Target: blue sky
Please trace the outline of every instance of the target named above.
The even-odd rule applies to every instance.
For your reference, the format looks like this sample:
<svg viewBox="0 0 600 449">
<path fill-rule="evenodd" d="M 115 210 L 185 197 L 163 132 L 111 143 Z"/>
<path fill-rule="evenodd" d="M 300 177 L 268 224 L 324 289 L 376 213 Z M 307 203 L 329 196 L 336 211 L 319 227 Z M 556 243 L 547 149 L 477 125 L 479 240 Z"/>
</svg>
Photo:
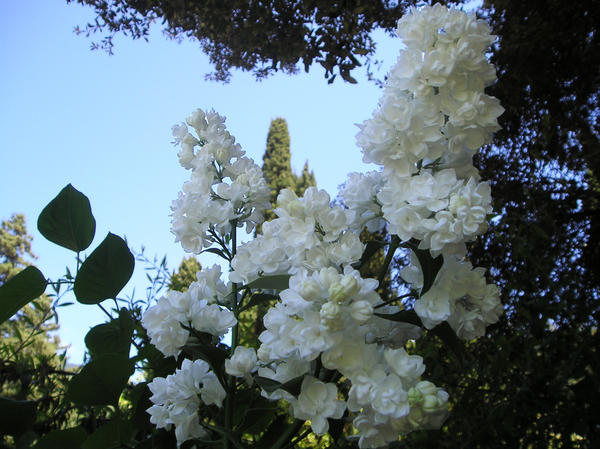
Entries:
<svg viewBox="0 0 600 449">
<path fill-rule="evenodd" d="M 321 68 L 314 66 L 310 74 L 292 76 L 278 75 L 257 83 L 249 73 L 235 72 L 229 85 L 204 81 L 204 75 L 212 70 L 207 59 L 194 42 L 177 43 L 166 39 L 157 28 L 151 34 L 149 43 L 120 37 L 115 40 L 115 55 L 90 50 L 90 40 L 73 32 L 75 25 L 83 25 L 94 18 L 91 9 L 59 0 L 0 0 L 0 133 L 3 137 L 0 149 L 3 189 L 0 199 L 0 219 L 8 219 L 12 213 L 25 213 L 30 233 L 34 236 L 33 249 L 38 258 L 35 263 L 47 277 L 57 279 L 68 265 L 73 267 L 73 254 L 46 241 L 36 230 L 36 219 L 42 209 L 66 184 L 71 183 L 90 198 L 97 225 L 96 237 L 88 253 L 103 240 L 108 231 L 127 237 L 129 245 L 138 251 L 144 244 L 149 255 L 166 255 L 171 269 L 177 267 L 184 255 L 170 232 L 169 206 L 189 174 L 177 164 L 176 150 L 172 145 L 171 127 L 197 108 L 213 108 L 227 118 L 227 127 L 250 157 L 260 163 L 271 118 L 284 117 L 289 125 L 293 166 L 298 172 L 306 159 L 315 173 L 319 187 L 327 190 L 333 198 L 349 171 L 367 171 L 355 142 L 356 124 L 370 117 L 381 91 L 358 70 L 355 76 L 359 82 L 356 86 L 342 83 L 327 84 Z M 104 320 L 102 313 L 95 307 L 76 305 L 60 309 L 61 339 L 70 346 L 69 353 L 72 363 L 80 363 L 84 352 L 83 338 L 88 329 Z M 379 58 L 385 60 L 379 78 L 395 62 L 401 41 L 378 32 Z M 142 268 L 138 263 L 134 277 L 121 293 L 128 294 L 136 287 L 137 296 L 142 296 L 146 285 Z"/>
</svg>

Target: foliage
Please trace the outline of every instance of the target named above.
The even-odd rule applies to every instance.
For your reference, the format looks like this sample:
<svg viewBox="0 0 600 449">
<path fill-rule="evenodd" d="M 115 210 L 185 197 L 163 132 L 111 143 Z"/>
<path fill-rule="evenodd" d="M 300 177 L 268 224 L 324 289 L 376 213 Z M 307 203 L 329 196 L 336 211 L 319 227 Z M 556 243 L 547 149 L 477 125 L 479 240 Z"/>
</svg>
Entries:
<svg viewBox="0 0 600 449">
<path fill-rule="evenodd" d="M 26 305 L 10 318 L 15 309 L 11 309 L 9 319 L 0 324 L 0 395 L 3 401 L 10 401 L 11 406 L 1 404 L 0 408 L 11 409 L 13 404 L 21 411 L 11 416 L 3 416 L 4 423 L 0 429 L 0 435 L 12 429 L 18 429 L 25 433 L 31 426 L 40 431 L 57 428 L 69 421 L 69 413 L 62 400 L 60 393 L 64 388 L 69 375 L 65 370 L 65 354 L 58 354 L 61 342 L 54 332 L 58 329 L 50 296 L 35 293 L 34 298 L 29 297 L 26 302 L 32 301 Z M 6 285 L 8 281 L 14 280 L 35 257 L 31 251 L 32 237 L 28 234 L 24 216 L 16 213 L 8 220 L 3 221 L 0 230 L 0 286 Z M 10 441 L 3 437 L 0 441 L 0 448 Z M 29 276 L 24 282 L 38 282 Z M 27 418 L 28 409 L 32 412 L 31 419 Z M 6 304 L 7 297 L 2 296 L 3 304 Z M 18 290 L 20 295 L 24 290 Z"/>
<path fill-rule="evenodd" d="M 313 172 L 309 170 L 308 161 L 305 162 L 303 169 L 300 175 L 296 175 L 293 171 L 291 165 L 290 138 L 286 120 L 282 118 L 277 118 L 272 120 L 268 132 L 265 152 L 263 156 L 263 164 L 262 168 L 267 183 L 271 190 L 271 196 L 270 201 L 273 208 L 265 212 L 265 220 L 268 221 L 276 217 L 272 210 L 276 207 L 277 201 L 277 197 L 282 189 L 288 188 L 293 189 L 297 196 L 302 196 L 307 188 L 312 186 L 316 186 L 316 180 Z"/>
<path fill-rule="evenodd" d="M 211 78 L 222 81 L 228 81 L 232 69 L 237 68 L 253 72 L 258 79 L 278 71 L 295 74 L 301 64 L 307 72 L 314 62 L 325 68 L 325 75 L 331 83 L 338 74 L 347 82 L 356 82 L 349 73 L 361 64 L 370 63 L 376 47 L 370 34 L 373 28 L 380 27 L 391 33 L 407 2 L 351 0 L 335 3 L 325 0 L 304 0 L 300 1 L 274 0 L 259 2 L 240 0 L 226 2 L 216 1 L 175 2 L 167 0 L 138 1 L 128 0 L 77 0 L 78 3 L 90 6 L 97 16 L 93 22 L 75 30 L 88 36 L 97 32 L 106 33 L 101 42 L 92 44 L 92 48 L 102 48 L 112 53 L 112 38 L 118 33 L 123 33 L 135 39 L 147 37 L 152 23 L 160 21 L 166 34 L 174 39 L 189 38 L 197 40 L 215 68 Z"/>
<path fill-rule="evenodd" d="M 202 266 L 195 256 L 190 256 L 183 259 L 179 266 L 177 271 L 170 276 L 170 280 L 168 286 L 169 290 L 174 290 L 184 292 L 188 289 L 189 285 L 196 280 L 196 273 L 202 270 Z"/>
</svg>

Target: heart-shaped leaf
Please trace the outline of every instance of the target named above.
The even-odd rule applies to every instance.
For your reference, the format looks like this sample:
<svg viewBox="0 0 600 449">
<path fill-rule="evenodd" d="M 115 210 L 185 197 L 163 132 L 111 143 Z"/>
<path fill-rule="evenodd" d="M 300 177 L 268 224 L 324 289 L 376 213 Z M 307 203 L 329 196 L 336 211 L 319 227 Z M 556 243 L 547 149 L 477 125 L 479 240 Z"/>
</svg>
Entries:
<svg viewBox="0 0 600 449">
<path fill-rule="evenodd" d="M 4 322 L 14 315 L 21 308 L 31 301 L 37 298 L 43 294 L 47 284 L 46 280 L 40 270 L 33 266 L 29 266 L 11 278 L 0 287 L 0 323 Z"/>
<path fill-rule="evenodd" d="M 50 241 L 68 249 L 78 252 L 85 250 L 91 243 L 95 234 L 96 223 L 91 211 L 89 199 L 69 183 L 42 211 L 38 218 L 37 226 L 41 234 Z"/>
<path fill-rule="evenodd" d="M 104 240 L 83 263 L 75 279 L 74 286 L 74 292 L 77 300 L 84 304 L 96 304 L 108 298 L 115 298 L 130 279 L 134 269 L 134 258 L 124 240 L 109 232 Z"/>
</svg>

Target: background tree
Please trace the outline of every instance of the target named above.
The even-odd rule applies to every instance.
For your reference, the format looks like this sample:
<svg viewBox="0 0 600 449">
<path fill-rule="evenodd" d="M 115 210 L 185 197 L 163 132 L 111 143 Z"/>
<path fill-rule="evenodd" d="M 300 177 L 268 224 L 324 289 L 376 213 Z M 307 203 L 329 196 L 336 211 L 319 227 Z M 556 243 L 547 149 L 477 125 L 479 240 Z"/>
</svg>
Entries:
<svg viewBox="0 0 600 449">
<path fill-rule="evenodd" d="M 176 290 L 182 292 L 187 291 L 189 285 L 197 280 L 196 275 L 197 272 L 201 271 L 202 267 L 201 263 L 197 260 L 195 256 L 190 256 L 183 259 L 179 266 L 178 270 L 171 275 L 168 286 L 169 290 Z"/>
<path fill-rule="evenodd" d="M 316 187 L 316 180 L 314 174 L 309 168 L 307 160 L 305 163 L 301 174 L 297 175 L 293 172 L 291 164 L 290 138 L 287 123 L 284 118 L 276 118 L 271 121 L 267 137 L 265 152 L 263 156 L 263 172 L 271 191 L 271 201 L 272 209 L 264 212 L 265 222 L 277 218 L 273 210 L 276 206 L 278 193 L 283 189 L 288 188 L 293 190 L 298 196 L 302 196 L 307 188 L 312 186 Z M 262 318 L 272 304 L 267 302 L 240 314 L 239 320 L 242 339 L 240 343 L 258 348 L 259 344 L 258 337 L 264 329 Z M 256 233 L 262 232 L 260 226 Z"/>
<path fill-rule="evenodd" d="M 168 0 L 76 0 L 80 4 L 90 5 L 97 16 L 94 21 L 75 31 L 88 35 L 100 32 L 105 34 L 101 41 L 92 44 L 92 48 L 102 48 L 112 53 L 112 37 L 121 32 L 135 38 L 147 38 L 151 24 L 159 21 L 164 24 L 164 33 L 175 39 L 187 38 L 196 39 L 216 69 L 209 77 L 221 81 L 228 81 L 232 69 L 237 68 L 253 72 L 258 79 L 277 72 L 296 73 L 300 64 L 307 71 L 314 62 L 325 68 L 325 76 L 332 82 L 338 73 L 345 81 L 356 82 L 349 73 L 363 63 L 369 64 L 376 47 L 370 33 L 374 27 L 392 31 L 408 3 L 389 0 L 346 0 L 339 2 L 324 0 L 273 0 L 258 2 L 247 0 L 236 0 L 224 2 L 218 0 L 177 2 Z"/>
<path fill-rule="evenodd" d="M 430 373 L 449 387 L 454 406 L 442 436 L 414 434 L 404 443 L 404 447 L 521 447 L 534 448 L 563 447 L 591 448 L 600 445 L 600 416 L 598 336 L 600 277 L 598 210 L 599 135 L 600 49 L 598 34 L 600 6 L 597 2 L 578 2 L 573 5 L 558 1 L 529 2 L 496 0 L 486 1 L 481 12 L 488 19 L 499 38 L 491 57 L 498 70 L 498 81 L 490 90 L 507 110 L 500 118 L 502 129 L 477 159 L 483 177 L 491 182 L 497 216 L 490 227 L 490 231 L 472 245 L 469 252 L 474 265 L 489 266 L 491 278 L 500 285 L 506 313 L 501 322 L 489 329 L 489 337 L 467 345 L 468 358 L 459 361 L 449 353 L 446 368 Z M 456 374 L 467 369 L 471 374 L 468 381 L 460 381 Z M 430 345 L 440 345 L 436 337 L 430 335 Z"/>
<path fill-rule="evenodd" d="M 65 384 L 70 374 L 65 371 L 66 358 L 64 353 L 59 354 L 60 340 L 54 332 L 58 330 L 58 326 L 54 319 L 51 296 L 43 295 L 24 307 L 10 319 L 0 324 L 0 396 L 14 400 L 35 400 L 37 417 L 34 428 L 36 432 L 42 433 L 59 428 L 73 417 L 63 400 Z M 31 250 L 32 237 L 27 233 L 25 218 L 22 214 L 13 214 L 9 220 L 3 220 L 0 227 L 0 286 L 30 263 L 35 257 Z M 15 442 L 4 437 L 0 441 L 0 447 Z"/>
</svg>

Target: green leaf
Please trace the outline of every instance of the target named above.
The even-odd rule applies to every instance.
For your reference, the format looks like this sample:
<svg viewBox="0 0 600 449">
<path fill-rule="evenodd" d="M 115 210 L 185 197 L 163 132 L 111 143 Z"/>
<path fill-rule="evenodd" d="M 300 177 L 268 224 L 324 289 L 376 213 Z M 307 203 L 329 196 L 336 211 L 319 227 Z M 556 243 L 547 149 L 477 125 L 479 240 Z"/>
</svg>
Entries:
<svg viewBox="0 0 600 449">
<path fill-rule="evenodd" d="M 300 376 L 290 380 L 284 383 L 281 383 L 272 379 L 260 376 L 255 376 L 254 379 L 257 384 L 265 391 L 268 393 L 271 393 L 279 389 L 282 389 L 286 391 L 295 396 L 299 396 L 301 386 L 304 376 Z"/>
<path fill-rule="evenodd" d="M 103 354 L 91 360 L 91 361 L 83 367 L 82 371 L 73 377 L 70 382 L 67 389 L 67 397 L 76 404 L 81 405 L 116 405 L 122 390 L 126 387 L 129 377 L 133 374 L 134 368 L 134 364 L 126 356 L 117 354 Z"/>
<path fill-rule="evenodd" d="M 96 223 L 91 211 L 90 203 L 87 197 L 77 190 L 69 183 L 42 211 L 38 219 L 37 225 L 40 232 L 46 239 L 68 249 L 78 252 L 85 250 L 91 243 L 95 234 Z"/>
<path fill-rule="evenodd" d="M 143 430 L 149 433 L 153 431 L 155 426 L 150 421 L 150 415 L 145 411 L 154 404 L 149 400 L 152 394 L 147 385 L 147 382 L 142 382 L 137 384 L 132 390 L 128 398 L 131 401 L 132 407 L 130 415 L 132 423 L 138 432 L 139 431 Z"/>
<path fill-rule="evenodd" d="M 35 266 L 29 266 L 11 278 L 0 287 L 0 323 L 4 322 L 14 315 L 20 309 L 28 303 L 42 295 L 44 293 L 47 283 L 42 273 Z"/>
<path fill-rule="evenodd" d="M 88 332 L 85 338 L 85 343 L 92 357 L 96 357 L 102 354 L 110 353 L 114 353 L 128 356 L 129 354 L 133 332 L 133 327 L 131 321 L 126 319 L 121 318 L 129 313 L 123 308 L 119 318 L 108 323 L 101 324 L 94 327 Z"/>
<path fill-rule="evenodd" d="M 134 269 L 134 258 L 124 240 L 109 232 L 104 240 L 83 263 L 75 279 L 74 286 L 74 292 L 77 300 L 84 304 L 96 304 L 108 298 L 115 298 L 130 279 Z"/>
<path fill-rule="evenodd" d="M 375 315 L 381 318 L 393 321 L 400 322 L 404 322 L 416 325 L 417 326 L 422 327 L 422 323 L 420 319 L 414 310 L 402 310 L 398 312 L 393 314 L 387 314 L 375 313 Z"/>
<path fill-rule="evenodd" d="M 82 445 L 82 449 L 113 449 L 120 448 L 130 442 L 132 431 L 132 425 L 128 422 L 120 420 L 113 420 L 100 427 L 91 435 L 87 439 Z"/>
<path fill-rule="evenodd" d="M 282 383 L 269 378 L 264 377 L 260 376 L 255 376 L 254 379 L 258 386 L 268 393 L 271 393 L 282 387 Z"/>
<path fill-rule="evenodd" d="M 244 311 L 250 308 L 259 304 L 279 299 L 279 296 L 270 294 L 262 293 L 256 293 L 251 296 L 250 300 L 238 311 L 240 312 Z"/>
<path fill-rule="evenodd" d="M 165 377 L 168 375 L 173 373 L 177 367 L 177 363 L 175 358 L 171 356 L 166 358 L 155 346 L 150 343 L 145 343 L 143 347 L 139 350 L 138 355 L 135 359 L 140 360 L 144 359 L 148 361 L 147 368 L 151 370 L 154 377 Z"/>
<path fill-rule="evenodd" d="M 86 431 L 81 427 L 72 428 L 63 430 L 55 430 L 43 436 L 32 449 L 80 449 L 82 444 L 87 437 Z"/>
<path fill-rule="evenodd" d="M 221 257 L 227 260 L 229 260 L 229 259 L 225 253 L 221 250 L 217 248 L 208 248 L 206 249 L 201 251 L 201 253 L 208 252 L 219 255 Z"/>
<path fill-rule="evenodd" d="M 36 403 L 33 401 L 23 401 L 13 400 L 8 398 L 0 397 L 0 435 L 4 435 L 4 434 L 16 436 L 20 435 L 32 427 L 36 419 Z"/>
<path fill-rule="evenodd" d="M 366 246 L 360 259 L 358 262 L 353 264 L 354 269 L 358 269 L 359 268 L 369 261 L 377 252 L 379 250 L 387 245 L 387 242 L 379 240 L 370 240 L 366 242 Z"/>
<path fill-rule="evenodd" d="M 294 432 L 293 431 L 298 425 L 298 423 L 302 424 L 303 421 L 296 420 L 291 424 L 288 422 L 289 418 L 285 413 L 277 416 L 268 427 L 256 447 L 260 449 L 271 449 L 274 447 L 281 447 L 281 439 L 282 435 L 290 434 L 290 438 Z"/>
<path fill-rule="evenodd" d="M 423 286 L 419 296 L 423 296 L 432 286 L 439 271 L 443 264 L 443 256 L 439 255 L 435 258 L 432 257 L 429 250 L 419 249 L 417 244 L 410 242 L 406 243 L 413 251 L 417 257 L 423 274 Z"/>
<path fill-rule="evenodd" d="M 270 276 L 262 276 L 245 286 L 245 288 L 252 289 L 260 289 L 277 290 L 279 291 L 287 289 L 289 286 L 289 279 L 292 275 L 274 275 Z"/>
<path fill-rule="evenodd" d="M 167 431 L 163 429 L 157 429 L 152 436 L 152 449 L 177 449 L 177 444 L 176 439 L 174 433 L 174 429 Z"/>
<path fill-rule="evenodd" d="M 443 343 L 451 349 L 457 357 L 460 364 L 463 364 L 463 362 L 467 356 L 467 353 L 465 349 L 464 342 L 459 339 L 454 331 L 447 322 L 443 322 L 429 330 L 434 334 L 441 339 Z"/>
</svg>

